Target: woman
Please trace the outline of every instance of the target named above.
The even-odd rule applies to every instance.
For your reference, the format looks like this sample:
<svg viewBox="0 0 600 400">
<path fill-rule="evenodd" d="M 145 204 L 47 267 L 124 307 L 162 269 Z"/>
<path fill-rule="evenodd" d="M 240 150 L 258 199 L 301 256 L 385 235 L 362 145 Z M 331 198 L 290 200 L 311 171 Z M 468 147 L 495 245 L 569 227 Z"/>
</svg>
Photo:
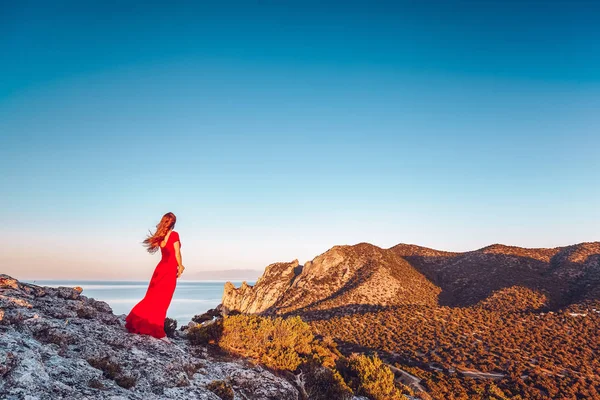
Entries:
<svg viewBox="0 0 600 400">
<path fill-rule="evenodd" d="M 162 258 L 156 267 L 145 296 L 131 311 L 126 318 L 126 328 L 130 333 L 146 334 L 168 342 L 164 329 L 164 324 L 166 313 L 171 301 L 176 285 L 176 279 L 181 276 L 184 269 L 182 263 L 180 249 L 181 245 L 178 233 L 173 231 L 176 221 L 175 215 L 169 212 L 163 216 L 154 234 L 149 235 L 143 242 L 149 253 L 154 254 L 160 246 Z"/>
</svg>

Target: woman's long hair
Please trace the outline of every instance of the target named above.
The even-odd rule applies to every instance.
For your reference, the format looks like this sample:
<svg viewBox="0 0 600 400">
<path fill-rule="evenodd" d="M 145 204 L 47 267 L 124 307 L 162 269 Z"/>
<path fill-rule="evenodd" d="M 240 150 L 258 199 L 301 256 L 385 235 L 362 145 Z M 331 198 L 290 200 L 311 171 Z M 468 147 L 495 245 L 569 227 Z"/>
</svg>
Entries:
<svg viewBox="0 0 600 400">
<path fill-rule="evenodd" d="M 176 220 L 176 216 L 172 213 L 168 211 L 161 219 L 154 234 L 150 233 L 143 243 L 149 253 L 155 253 L 158 249 L 161 243 L 164 239 L 168 232 L 175 226 Z"/>
</svg>

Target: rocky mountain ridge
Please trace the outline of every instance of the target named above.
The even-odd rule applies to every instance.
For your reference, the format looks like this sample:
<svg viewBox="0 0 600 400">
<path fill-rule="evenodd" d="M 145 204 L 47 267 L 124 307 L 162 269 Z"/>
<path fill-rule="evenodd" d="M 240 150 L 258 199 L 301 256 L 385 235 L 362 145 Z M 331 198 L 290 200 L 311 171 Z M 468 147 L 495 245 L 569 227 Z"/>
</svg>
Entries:
<svg viewBox="0 0 600 400">
<path fill-rule="evenodd" d="M 248 313 L 281 314 L 300 310 L 307 311 L 331 308 L 341 305 L 363 304 L 382 305 L 394 305 L 406 303 L 435 305 L 440 290 L 404 259 L 389 251 L 367 243 L 363 243 L 353 246 L 336 246 L 301 266 L 296 259 L 290 263 L 278 263 L 269 265 L 262 276 L 253 287 L 244 283 L 238 290 L 230 283 L 226 284 L 222 305 L 228 309 Z"/>
<path fill-rule="evenodd" d="M 350 246 L 336 246 L 303 265 L 296 261 L 269 265 L 253 287 L 245 283 L 239 288 L 227 282 L 222 302 L 225 308 L 246 313 L 279 314 L 298 313 L 354 306 L 435 305 L 464 306 L 477 304 L 497 292 L 511 288 L 522 288 L 535 292 L 536 304 L 544 297 L 544 307 L 555 308 L 577 303 L 600 300 L 600 242 L 590 242 L 556 248 L 525 248 L 495 244 L 478 250 L 460 253 L 436 250 L 414 245 L 400 244 L 386 250 L 367 243 Z"/>
</svg>

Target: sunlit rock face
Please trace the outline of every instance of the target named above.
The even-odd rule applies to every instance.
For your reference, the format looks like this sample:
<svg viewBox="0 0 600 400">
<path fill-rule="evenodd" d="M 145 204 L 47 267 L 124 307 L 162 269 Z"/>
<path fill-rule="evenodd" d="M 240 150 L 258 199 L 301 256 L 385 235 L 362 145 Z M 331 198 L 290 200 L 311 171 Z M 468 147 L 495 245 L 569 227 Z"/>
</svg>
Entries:
<svg viewBox="0 0 600 400">
<path fill-rule="evenodd" d="M 288 263 L 277 263 L 267 266 L 264 273 L 254 286 L 250 286 L 245 282 L 237 289 L 229 282 L 225 284 L 223 299 L 223 306 L 230 310 L 235 310 L 246 313 L 260 313 L 265 311 L 277 303 L 281 296 L 289 287 L 293 281 L 299 267 L 298 259 Z"/>
<path fill-rule="evenodd" d="M 387 306 L 399 304 L 436 304 L 440 289 L 428 280 L 405 260 L 392 252 L 366 243 L 353 246 L 336 246 L 301 266 L 297 260 L 290 263 L 280 263 L 269 265 L 262 276 L 253 287 L 245 284 L 236 289 L 230 282 L 226 284 L 222 304 L 228 309 L 247 313 L 284 314 L 289 312 L 318 310 L 351 305 L 374 305 Z"/>
<path fill-rule="evenodd" d="M 204 347 L 190 346 L 182 336 L 174 337 L 172 345 L 148 336 L 129 334 L 124 327 L 124 315 L 115 316 L 108 304 L 83 296 L 80 288 L 49 288 L 22 283 L 6 275 L 0 275 L 0 398 L 7 399 L 203 399 L 219 400 L 218 396 L 207 389 L 207 385 L 216 380 L 225 380 L 231 385 L 237 398 L 266 399 L 298 399 L 298 392 L 291 383 L 258 366 L 254 367 L 242 361 L 222 361 L 210 357 Z"/>
</svg>

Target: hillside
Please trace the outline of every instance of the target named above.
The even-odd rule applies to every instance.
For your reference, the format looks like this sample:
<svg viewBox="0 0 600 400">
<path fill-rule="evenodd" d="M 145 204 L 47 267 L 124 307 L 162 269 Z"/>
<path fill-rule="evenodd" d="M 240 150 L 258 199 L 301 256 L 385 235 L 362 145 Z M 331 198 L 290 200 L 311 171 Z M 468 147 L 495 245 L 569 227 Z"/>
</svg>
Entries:
<svg viewBox="0 0 600 400">
<path fill-rule="evenodd" d="M 532 249 L 500 245 L 492 245 L 478 250 L 462 253 L 449 253 L 420 248 L 407 251 L 407 245 L 398 245 L 389 249 L 406 260 L 414 267 L 442 289 L 439 300 L 441 305 L 461 306 L 472 305 L 486 298 L 499 289 L 517 286 L 531 289 L 547 296 L 549 306 L 554 309 L 582 301 L 598 299 L 600 294 L 600 241 L 552 249 Z"/>
<path fill-rule="evenodd" d="M 446 252 L 413 245 L 400 244 L 389 249 L 384 249 L 365 243 L 352 246 L 336 246 L 303 265 L 296 260 L 290 263 L 277 263 L 269 265 L 254 286 L 245 284 L 236 289 L 231 283 L 226 283 L 223 305 L 229 309 L 249 313 L 283 314 L 293 312 L 330 309 L 355 305 L 373 305 L 384 306 L 413 304 L 463 306 L 474 305 L 502 288 L 525 287 L 546 298 L 546 305 L 554 309 L 576 303 L 600 299 L 600 241 L 552 249 L 530 249 L 500 245 L 494 245 L 473 251 L 461 253 Z"/>
<path fill-rule="evenodd" d="M 354 352 L 367 353 L 376 352 L 387 362 L 419 378 L 418 382 L 424 389 L 418 398 L 442 400 L 463 399 L 480 400 L 517 398 L 524 399 L 600 399 L 600 361 L 597 356 L 600 340 L 600 308 L 587 308 L 572 312 L 568 310 L 546 313 L 507 309 L 486 306 L 454 307 L 404 306 L 364 309 L 360 312 L 332 314 L 327 312 L 311 313 L 309 322 L 317 334 L 334 337 L 342 353 L 348 354 Z"/>
<path fill-rule="evenodd" d="M 465 253 L 446 252 L 413 245 L 400 244 L 387 250 L 363 243 L 353 246 L 336 246 L 302 266 L 297 262 L 271 264 L 254 286 L 245 284 L 238 289 L 228 282 L 223 299 L 225 308 L 246 313 L 297 315 L 309 322 L 316 334 L 333 338 L 343 354 L 376 352 L 399 373 L 420 399 L 424 399 L 583 398 L 600 398 L 600 364 L 596 356 L 600 341 L 600 241 L 550 249 L 530 249 L 496 244 Z"/>
</svg>

